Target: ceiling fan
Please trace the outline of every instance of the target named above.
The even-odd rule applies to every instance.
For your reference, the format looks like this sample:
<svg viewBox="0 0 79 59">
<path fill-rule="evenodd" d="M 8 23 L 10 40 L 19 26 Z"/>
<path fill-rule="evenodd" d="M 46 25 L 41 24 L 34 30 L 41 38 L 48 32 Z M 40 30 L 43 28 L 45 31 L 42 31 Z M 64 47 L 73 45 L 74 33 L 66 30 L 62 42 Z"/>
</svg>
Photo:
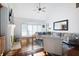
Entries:
<svg viewBox="0 0 79 59">
<path fill-rule="evenodd" d="M 37 7 L 36 5 L 36 9 L 33 11 L 42 12 L 46 12 L 46 7 L 42 7 L 40 3 L 39 3 Z"/>
</svg>

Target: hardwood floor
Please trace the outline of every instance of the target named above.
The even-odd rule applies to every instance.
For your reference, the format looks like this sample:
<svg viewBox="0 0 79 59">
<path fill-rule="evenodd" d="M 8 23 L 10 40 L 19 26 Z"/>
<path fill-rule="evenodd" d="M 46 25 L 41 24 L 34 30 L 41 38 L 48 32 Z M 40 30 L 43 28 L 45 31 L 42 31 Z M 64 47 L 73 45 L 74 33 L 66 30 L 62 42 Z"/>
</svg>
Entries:
<svg viewBox="0 0 79 59">
<path fill-rule="evenodd" d="M 30 43 L 28 46 L 17 49 L 9 51 L 7 55 L 5 56 L 33 56 L 31 55 L 36 56 L 45 56 L 44 50 L 43 47 L 40 46 L 35 44 L 33 46 L 33 51 L 32 49 L 32 45 Z"/>
<path fill-rule="evenodd" d="M 33 53 L 33 56 L 45 56 L 44 50 L 45 49 L 41 48 L 35 51 L 26 51 L 28 50 L 24 51 L 22 51 L 26 49 L 25 48 L 21 48 L 23 49 L 14 50 L 10 51 L 7 55 L 8 56 L 32 56 Z"/>
</svg>

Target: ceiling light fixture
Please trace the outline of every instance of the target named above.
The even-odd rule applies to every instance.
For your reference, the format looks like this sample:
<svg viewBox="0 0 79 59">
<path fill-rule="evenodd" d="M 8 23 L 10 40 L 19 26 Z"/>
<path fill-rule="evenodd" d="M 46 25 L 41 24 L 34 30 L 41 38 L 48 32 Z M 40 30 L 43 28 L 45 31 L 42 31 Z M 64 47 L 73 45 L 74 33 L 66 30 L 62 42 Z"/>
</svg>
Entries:
<svg viewBox="0 0 79 59">
<path fill-rule="evenodd" d="M 40 3 L 39 3 L 37 7 L 36 5 L 36 9 L 33 11 L 42 12 L 46 12 L 45 8 L 46 10 L 46 7 L 42 7 Z"/>
</svg>

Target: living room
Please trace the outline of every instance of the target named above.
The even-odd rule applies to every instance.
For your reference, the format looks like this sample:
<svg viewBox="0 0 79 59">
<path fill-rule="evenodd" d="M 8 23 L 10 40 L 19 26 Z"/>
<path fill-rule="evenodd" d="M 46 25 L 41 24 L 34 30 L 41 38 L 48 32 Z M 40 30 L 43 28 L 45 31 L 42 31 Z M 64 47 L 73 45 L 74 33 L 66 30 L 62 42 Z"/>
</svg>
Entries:
<svg viewBox="0 0 79 59">
<path fill-rule="evenodd" d="M 5 43 L 1 43 L 1 46 L 3 44 L 4 48 L 3 49 L 1 48 L 2 50 L 1 50 L 1 55 L 4 55 L 4 56 L 30 56 L 31 54 L 32 56 L 68 56 L 69 55 L 69 56 L 72 56 L 73 55 L 73 56 L 78 56 L 79 55 L 79 53 L 76 53 L 76 52 L 79 52 L 79 50 L 77 49 L 77 50 L 75 50 L 76 51 L 75 53 L 73 52 L 71 50 L 73 49 L 74 52 L 74 49 L 73 48 L 74 48 L 74 46 L 76 45 L 78 49 L 78 43 L 79 43 L 79 28 L 78 27 L 79 20 L 78 19 L 79 19 L 79 16 L 78 16 L 79 15 L 79 4 L 78 3 L 2 3 L 0 4 L 0 35 L 1 35 L 1 39 L 4 39 Z M 69 42 L 71 43 L 72 42 L 72 43 L 75 42 L 74 44 L 69 44 Z M 27 49 L 29 52 L 25 52 Z M 55 39 L 54 41 L 53 39 Z M 2 42 L 2 40 L 0 42 Z M 64 42 L 63 44 L 62 42 Z M 75 44 L 75 43 L 77 43 L 77 44 Z M 3 52 L 2 50 L 4 50 Z M 67 45 L 64 45 L 67 44 Z M 70 39 L 72 39 L 70 40 Z M 74 39 L 76 39 L 74 40 Z M 75 40 L 77 40 L 75 41 Z M 76 41 L 78 41 L 76 42 Z M 6 44 L 4 45 L 4 44 Z M 69 46 L 71 46 L 69 47 Z M 4 51 L 6 51 L 4 52 Z M 69 52 L 69 51 L 71 51 Z M 20 52 L 18 53 L 18 52 Z M 3 19 L 4 19 L 4 20 Z M 51 40 L 52 39 L 52 40 Z M 68 44 L 69 44 L 69 45 Z M 64 47 L 63 47 L 64 46 Z M 66 46 L 66 47 L 65 46 Z M 67 52 L 68 52 L 68 53 Z M 72 53 L 71 52 L 72 52 Z"/>
</svg>

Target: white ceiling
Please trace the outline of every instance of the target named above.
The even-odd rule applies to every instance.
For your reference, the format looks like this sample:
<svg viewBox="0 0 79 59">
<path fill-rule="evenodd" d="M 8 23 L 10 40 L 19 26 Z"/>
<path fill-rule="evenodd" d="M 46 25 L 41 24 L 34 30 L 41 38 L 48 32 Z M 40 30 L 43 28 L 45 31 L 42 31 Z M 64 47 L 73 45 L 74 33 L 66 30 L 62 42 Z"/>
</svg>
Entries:
<svg viewBox="0 0 79 59">
<path fill-rule="evenodd" d="M 47 19 L 52 19 L 56 12 L 57 11 L 59 10 L 60 11 L 63 6 L 64 8 L 67 7 L 74 7 L 70 5 L 74 5 L 72 3 L 68 4 L 69 3 L 43 3 L 42 2 L 41 7 L 45 6 L 46 8 L 46 12 L 36 13 L 38 12 L 33 10 L 36 10 L 36 5 L 37 7 L 38 3 L 11 3 L 7 5 L 9 5 L 9 7 L 13 8 L 14 15 L 15 17 L 26 18 L 36 19 L 43 20 L 47 20 L 45 19 L 49 20 Z"/>
<path fill-rule="evenodd" d="M 15 18 L 16 17 L 25 18 L 29 18 L 33 19 L 31 18 L 35 19 L 39 19 L 44 20 L 48 19 L 48 15 L 47 11 L 48 7 L 47 8 L 46 4 L 41 4 L 41 7 L 46 6 L 46 12 L 42 12 L 38 13 L 38 12 L 34 10 L 37 10 L 36 6 L 39 4 L 37 3 L 33 4 L 35 3 L 15 3 L 13 4 L 9 4 L 10 7 L 13 8 Z"/>
</svg>

